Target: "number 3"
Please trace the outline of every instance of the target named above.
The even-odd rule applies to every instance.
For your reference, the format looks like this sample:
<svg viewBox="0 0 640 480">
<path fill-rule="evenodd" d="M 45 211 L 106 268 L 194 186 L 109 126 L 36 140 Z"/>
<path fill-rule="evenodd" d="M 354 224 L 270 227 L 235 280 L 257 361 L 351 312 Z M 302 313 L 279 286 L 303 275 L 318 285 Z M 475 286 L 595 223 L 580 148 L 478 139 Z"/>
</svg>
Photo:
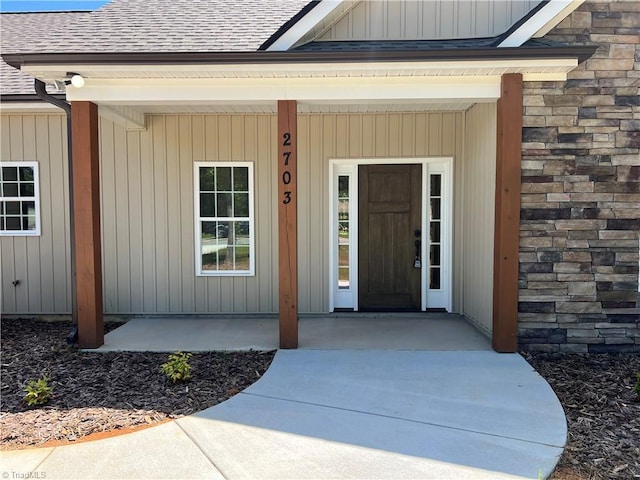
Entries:
<svg viewBox="0 0 640 480">
<path fill-rule="evenodd" d="M 284 192 L 285 198 L 282 203 L 285 204 L 285 205 L 290 203 L 291 201 L 291 191 L 286 191 Z"/>
</svg>

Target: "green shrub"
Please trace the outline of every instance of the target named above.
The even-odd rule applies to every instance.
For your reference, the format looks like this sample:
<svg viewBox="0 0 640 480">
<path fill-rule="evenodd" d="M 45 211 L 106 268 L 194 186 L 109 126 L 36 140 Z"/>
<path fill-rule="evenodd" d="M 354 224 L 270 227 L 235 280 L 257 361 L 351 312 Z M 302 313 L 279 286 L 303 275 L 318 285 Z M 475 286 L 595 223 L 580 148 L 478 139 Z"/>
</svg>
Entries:
<svg viewBox="0 0 640 480">
<path fill-rule="evenodd" d="M 168 379 L 175 383 L 179 381 L 187 381 L 192 378 L 191 375 L 191 367 L 188 361 L 192 354 L 180 352 L 176 352 L 176 353 L 169 355 L 168 361 L 161 365 L 162 372 L 166 375 Z"/>
<path fill-rule="evenodd" d="M 44 376 L 37 380 L 30 380 L 24 388 L 25 393 L 24 399 L 29 406 L 44 405 L 50 401 L 53 393 L 53 387 L 49 385 L 49 377 Z"/>
</svg>

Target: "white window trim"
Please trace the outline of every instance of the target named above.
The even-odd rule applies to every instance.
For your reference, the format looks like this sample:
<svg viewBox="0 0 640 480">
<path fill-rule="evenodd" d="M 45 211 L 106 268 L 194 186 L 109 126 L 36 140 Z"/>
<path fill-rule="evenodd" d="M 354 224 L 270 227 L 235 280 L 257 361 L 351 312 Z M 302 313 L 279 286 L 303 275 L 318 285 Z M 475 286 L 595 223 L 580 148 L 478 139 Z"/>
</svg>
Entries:
<svg viewBox="0 0 640 480">
<path fill-rule="evenodd" d="M 423 261 L 421 271 L 421 311 L 434 307 L 442 307 L 451 313 L 453 290 L 452 260 L 453 240 L 453 157 L 437 157 L 415 158 L 343 159 L 329 159 L 329 253 L 330 257 L 329 292 L 329 311 L 333 312 L 337 308 L 351 308 L 358 312 L 358 207 L 358 165 L 395 164 L 422 164 L 422 189 L 421 193 L 422 209 L 421 229 L 423 233 L 423 240 L 421 244 L 421 257 Z M 443 198 L 442 212 L 449 220 L 444 220 L 442 225 L 443 257 L 441 276 L 442 293 L 437 300 L 439 304 L 435 305 L 429 301 L 428 277 L 428 242 L 424 241 L 428 226 L 427 219 L 428 173 L 443 173 L 446 178 L 443 182 L 443 193 L 448 192 L 448 198 Z M 353 195 L 350 191 L 350 223 L 350 290 L 338 291 L 337 230 L 337 175 L 351 175 Z"/>
<path fill-rule="evenodd" d="M 40 183 L 39 176 L 39 165 L 37 161 L 0 161 L 0 167 L 30 167 L 33 169 L 34 179 L 34 197 L 0 197 L 0 200 L 5 201 L 22 201 L 33 198 L 35 205 L 35 220 L 36 224 L 34 230 L 0 230 L 0 236 L 41 236 L 41 230 L 40 206 L 39 187 Z"/>
<path fill-rule="evenodd" d="M 255 276 L 255 243 L 256 231 L 254 213 L 254 166 L 253 162 L 202 161 L 201 161 L 194 162 L 194 183 L 193 187 L 194 197 L 195 261 L 195 275 L 201 277 L 238 277 Z M 249 222 L 251 235 L 249 241 L 250 257 L 249 261 L 250 263 L 248 272 L 244 270 L 204 271 L 202 269 L 201 240 L 201 222 L 203 217 L 200 216 L 200 204 L 199 171 L 200 167 L 248 167 L 249 203 Z"/>
</svg>

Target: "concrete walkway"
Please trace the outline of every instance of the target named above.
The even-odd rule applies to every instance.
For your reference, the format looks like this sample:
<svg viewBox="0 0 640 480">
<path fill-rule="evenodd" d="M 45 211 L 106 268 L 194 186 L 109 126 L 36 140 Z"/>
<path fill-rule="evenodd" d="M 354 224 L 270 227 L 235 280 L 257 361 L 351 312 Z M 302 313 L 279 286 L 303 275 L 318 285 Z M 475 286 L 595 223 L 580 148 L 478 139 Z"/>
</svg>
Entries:
<svg viewBox="0 0 640 480">
<path fill-rule="evenodd" d="M 301 479 L 394 478 L 463 479 L 536 478 L 550 474 L 566 442 L 566 424 L 562 408 L 548 384 L 518 355 L 479 351 L 279 350 L 272 365 L 261 380 L 228 401 L 194 415 L 128 435 L 69 446 L 1 453 L 3 478 L 17 478 L 32 471 L 48 479 L 217 479 Z"/>
</svg>

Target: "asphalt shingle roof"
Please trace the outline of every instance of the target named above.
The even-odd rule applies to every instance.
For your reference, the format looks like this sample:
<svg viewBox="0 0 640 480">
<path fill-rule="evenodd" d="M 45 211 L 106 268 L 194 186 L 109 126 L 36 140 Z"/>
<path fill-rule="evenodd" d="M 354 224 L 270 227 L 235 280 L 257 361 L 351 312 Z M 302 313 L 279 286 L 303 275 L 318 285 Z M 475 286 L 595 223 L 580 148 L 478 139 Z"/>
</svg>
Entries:
<svg viewBox="0 0 640 480">
<path fill-rule="evenodd" d="M 141 52 L 198 52 L 255 51 L 283 25 L 308 4 L 310 0 L 114 0 L 99 9 L 91 12 L 1 13 L 0 46 L 2 54 L 17 53 L 88 53 L 105 52 L 118 53 Z M 33 78 L 1 62 L 0 67 L 0 94 L 34 94 Z"/>
<path fill-rule="evenodd" d="M 74 20 L 87 16 L 89 12 L 49 12 L 47 13 L 4 13 L 0 15 L 0 52 L 7 53 L 26 48 L 32 43 L 46 38 L 47 32 L 65 28 Z M 31 76 L 9 66 L 4 61 L 0 61 L 0 94 L 34 94 L 34 80 Z"/>
</svg>

